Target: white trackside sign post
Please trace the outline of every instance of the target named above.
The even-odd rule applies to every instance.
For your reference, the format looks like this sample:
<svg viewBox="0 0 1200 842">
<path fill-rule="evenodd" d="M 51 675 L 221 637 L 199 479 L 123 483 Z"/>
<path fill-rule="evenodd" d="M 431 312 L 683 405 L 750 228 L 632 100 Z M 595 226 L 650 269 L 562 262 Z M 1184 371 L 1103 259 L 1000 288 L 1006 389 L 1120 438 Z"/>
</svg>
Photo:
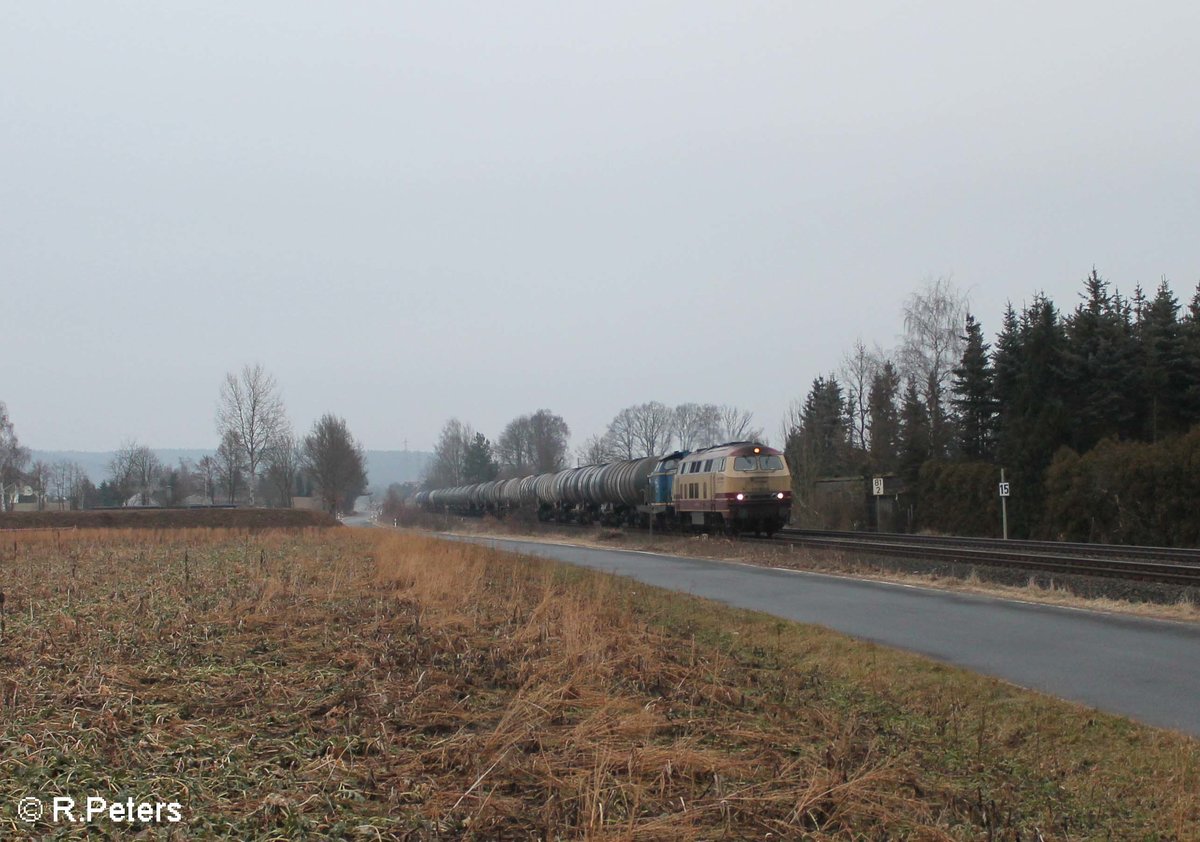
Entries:
<svg viewBox="0 0 1200 842">
<path fill-rule="evenodd" d="M 1007 522 L 1007 514 L 1006 505 L 1007 499 L 1010 495 L 1010 484 L 1005 479 L 1004 470 L 1001 468 L 1001 480 L 999 484 L 999 495 L 1001 500 L 1002 512 L 1002 527 L 1003 537 L 1006 541 L 1008 537 Z"/>
<path fill-rule="evenodd" d="M 874 477 L 872 481 L 872 491 L 874 498 L 874 503 L 876 522 L 876 532 L 880 532 L 879 509 L 879 499 L 884 493 L 884 477 Z"/>
</svg>

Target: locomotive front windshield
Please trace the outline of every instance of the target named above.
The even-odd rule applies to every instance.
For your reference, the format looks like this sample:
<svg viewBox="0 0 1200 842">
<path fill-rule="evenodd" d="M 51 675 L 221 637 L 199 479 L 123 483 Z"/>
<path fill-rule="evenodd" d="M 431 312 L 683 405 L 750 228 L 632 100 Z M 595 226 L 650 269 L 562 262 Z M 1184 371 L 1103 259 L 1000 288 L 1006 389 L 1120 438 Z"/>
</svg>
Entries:
<svg viewBox="0 0 1200 842">
<path fill-rule="evenodd" d="M 740 456 L 735 459 L 734 466 L 735 471 L 752 471 L 756 470 L 771 471 L 782 470 L 784 466 L 780 457 L 776 455 L 764 455 L 760 456 Z"/>
</svg>

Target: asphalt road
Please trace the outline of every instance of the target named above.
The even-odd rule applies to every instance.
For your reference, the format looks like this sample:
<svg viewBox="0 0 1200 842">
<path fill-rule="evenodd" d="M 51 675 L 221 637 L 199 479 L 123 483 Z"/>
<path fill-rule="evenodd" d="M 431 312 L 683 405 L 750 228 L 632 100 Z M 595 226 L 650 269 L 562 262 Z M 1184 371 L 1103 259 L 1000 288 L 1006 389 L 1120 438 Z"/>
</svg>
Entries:
<svg viewBox="0 0 1200 842">
<path fill-rule="evenodd" d="M 344 525 L 355 527 L 376 527 L 375 521 L 369 515 L 355 513 L 350 515 L 343 516 L 342 521 Z"/>
<path fill-rule="evenodd" d="M 802 622 L 821 625 L 855 637 L 915 652 L 1105 711 L 1127 715 L 1142 722 L 1200 736 L 1200 627 L 863 580 L 646 553 L 499 539 L 473 539 L 479 542 L 626 576 L 651 584 Z"/>
</svg>

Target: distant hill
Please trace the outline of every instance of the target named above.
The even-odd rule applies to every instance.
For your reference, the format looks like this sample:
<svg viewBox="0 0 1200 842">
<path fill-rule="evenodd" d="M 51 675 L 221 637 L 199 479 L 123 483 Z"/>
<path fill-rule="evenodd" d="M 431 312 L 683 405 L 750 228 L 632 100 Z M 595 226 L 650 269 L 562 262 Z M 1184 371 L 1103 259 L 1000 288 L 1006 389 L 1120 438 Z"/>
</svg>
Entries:
<svg viewBox="0 0 1200 842">
<path fill-rule="evenodd" d="M 391 483 L 417 482 L 422 478 L 427 468 L 432 462 L 434 454 L 429 452 L 388 450 L 366 450 L 366 456 L 369 487 L 384 492 Z"/>
<path fill-rule="evenodd" d="M 368 480 L 371 488 L 382 492 L 392 483 L 400 483 L 420 480 L 433 457 L 432 453 L 416 451 L 378 450 L 366 450 Z M 102 452 L 86 451 L 51 451 L 31 450 L 31 459 L 44 461 L 51 464 L 61 461 L 71 461 L 80 464 L 92 481 L 97 484 L 109 477 L 109 465 L 115 454 L 111 451 Z M 155 453 L 164 465 L 175 466 L 181 458 L 194 462 L 214 451 L 199 449 L 155 449 Z"/>
</svg>

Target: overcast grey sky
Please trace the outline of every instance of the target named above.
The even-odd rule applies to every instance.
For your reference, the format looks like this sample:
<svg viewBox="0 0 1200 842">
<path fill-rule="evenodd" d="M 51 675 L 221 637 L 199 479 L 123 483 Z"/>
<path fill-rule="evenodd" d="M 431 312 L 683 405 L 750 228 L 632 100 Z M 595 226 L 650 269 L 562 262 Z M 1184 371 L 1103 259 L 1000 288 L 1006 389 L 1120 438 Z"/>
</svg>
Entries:
<svg viewBox="0 0 1200 842">
<path fill-rule="evenodd" d="M 157 447 L 215 446 L 214 405 L 224 373 L 256 360 L 277 376 L 293 421 L 303 431 L 325 410 L 343 415 L 368 448 L 430 449 L 444 420 L 455 415 L 494 438 L 509 419 L 545 406 L 565 416 L 577 445 L 625 406 L 649 400 L 733 403 L 752 410 L 769 435 L 815 376 L 835 368 L 855 340 L 894 346 L 904 298 L 929 277 L 952 274 L 992 337 L 1004 304 L 1043 290 L 1069 310 L 1091 266 L 1124 290 L 1167 277 L 1185 302 L 1200 278 L 1200 3 L 1007 2 L 729 3 L 5 3 L 0 14 L 0 391 L 24 444 L 43 449 L 112 449 L 129 437 Z"/>
</svg>

